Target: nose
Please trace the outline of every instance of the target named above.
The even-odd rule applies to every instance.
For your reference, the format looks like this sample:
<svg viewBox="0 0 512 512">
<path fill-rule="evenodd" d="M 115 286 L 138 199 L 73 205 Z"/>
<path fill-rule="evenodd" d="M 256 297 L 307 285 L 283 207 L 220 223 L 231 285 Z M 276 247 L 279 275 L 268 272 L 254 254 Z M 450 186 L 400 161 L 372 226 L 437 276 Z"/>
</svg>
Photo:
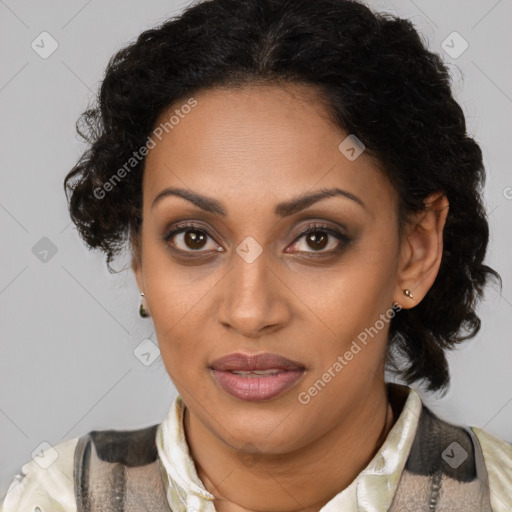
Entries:
<svg viewBox="0 0 512 512">
<path fill-rule="evenodd" d="M 223 326 L 249 338 L 257 338 L 282 328 L 290 322 L 291 316 L 291 304 L 288 299 L 294 295 L 287 286 L 276 265 L 270 263 L 265 250 L 255 259 L 246 259 L 238 254 L 234 254 L 232 266 L 228 274 L 223 280 L 223 284 L 220 291 L 220 302 L 217 312 L 218 320 Z"/>
</svg>

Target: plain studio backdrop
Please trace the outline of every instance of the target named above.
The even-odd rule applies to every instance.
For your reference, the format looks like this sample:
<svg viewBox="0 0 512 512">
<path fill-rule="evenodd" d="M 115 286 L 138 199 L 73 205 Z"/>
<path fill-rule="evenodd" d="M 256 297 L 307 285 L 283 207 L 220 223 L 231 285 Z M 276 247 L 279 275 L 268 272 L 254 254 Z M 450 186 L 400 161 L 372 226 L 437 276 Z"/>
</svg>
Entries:
<svg viewBox="0 0 512 512">
<path fill-rule="evenodd" d="M 117 275 L 109 275 L 101 252 L 88 252 L 69 219 L 62 182 L 85 147 L 75 134 L 75 122 L 95 94 L 109 58 L 123 45 L 135 39 L 139 33 L 182 11 L 188 3 L 169 0 L 49 0 L 41 3 L 27 0 L 1 0 L 0 5 L 2 64 L 0 71 L 1 144 L 0 221 L 2 240 L 0 284 L 1 353 L 0 358 L 0 495 L 2 499 L 13 476 L 39 450 L 96 429 L 135 429 L 161 422 L 176 393 L 159 356 L 151 320 L 138 318 L 138 292 L 126 253 L 113 264 L 116 269 L 127 268 Z M 512 443 L 511 329 L 512 325 L 512 242 L 510 220 L 512 213 L 512 179 L 510 156 L 512 125 L 512 76 L 510 64 L 512 4 L 510 0 L 460 0 L 448 2 L 437 0 L 370 0 L 369 6 L 411 19 L 432 50 L 440 53 L 452 72 L 454 92 L 465 113 L 469 132 L 482 147 L 487 174 L 485 197 L 491 232 L 487 262 L 503 276 L 503 292 L 491 284 L 478 311 L 483 323 L 478 335 L 449 356 L 452 384 L 446 397 L 425 397 L 427 403 L 440 417 L 456 423 L 475 425 Z"/>
</svg>

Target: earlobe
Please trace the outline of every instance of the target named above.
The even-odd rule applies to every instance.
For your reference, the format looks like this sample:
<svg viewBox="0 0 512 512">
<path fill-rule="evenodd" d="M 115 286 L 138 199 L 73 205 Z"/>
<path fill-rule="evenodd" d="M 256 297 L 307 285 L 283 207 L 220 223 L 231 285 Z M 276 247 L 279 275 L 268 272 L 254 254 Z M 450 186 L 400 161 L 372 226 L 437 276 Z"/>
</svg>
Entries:
<svg viewBox="0 0 512 512">
<path fill-rule="evenodd" d="M 136 280 L 139 291 L 140 300 L 139 309 L 139 313 L 140 317 L 145 318 L 151 316 L 149 310 L 146 298 L 145 298 L 143 282 L 142 267 L 140 260 L 135 254 L 132 258 L 131 266 Z"/>
<path fill-rule="evenodd" d="M 438 273 L 443 253 L 443 232 L 449 208 L 449 203 L 445 195 L 441 191 L 428 195 L 424 202 L 426 209 L 412 217 L 408 223 L 400 252 L 400 265 L 398 271 L 399 278 L 395 295 L 395 300 L 405 309 L 412 308 L 421 301 L 433 284 Z"/>
</svg>

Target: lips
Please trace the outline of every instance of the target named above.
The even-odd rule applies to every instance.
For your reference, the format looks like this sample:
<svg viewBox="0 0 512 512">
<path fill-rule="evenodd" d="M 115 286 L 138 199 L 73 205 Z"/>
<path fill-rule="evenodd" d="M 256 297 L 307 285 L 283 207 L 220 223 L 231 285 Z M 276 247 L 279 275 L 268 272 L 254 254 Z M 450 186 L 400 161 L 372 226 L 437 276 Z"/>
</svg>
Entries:
<svg viewBox="0 0 512 512">
<path fill-rule="evenodd" d="M 300 362 L 292 360 L 280 355 L 271 353 L 250 354 L 236 353 L 232 353 L 218 359 L 213 362 L 210 366 L 212 369 L 220 371 L 235 371 L 244 372 L 256 370 L 256 371 L 275 370 L 297 370 L 306 368 Z"/>
<path fill-rule="evenodd" d="M 216 360 L 209 366 L 215 381 L 223 390 L 233 397 L 246 401 L 260 401 L 274 398 L 284 393 L 296 385 L 305 373 L 305 368 L 301 363 L 276 354 L 266 353 L 252 355 L 239 353 L 233 353 Z"/>
</svg>

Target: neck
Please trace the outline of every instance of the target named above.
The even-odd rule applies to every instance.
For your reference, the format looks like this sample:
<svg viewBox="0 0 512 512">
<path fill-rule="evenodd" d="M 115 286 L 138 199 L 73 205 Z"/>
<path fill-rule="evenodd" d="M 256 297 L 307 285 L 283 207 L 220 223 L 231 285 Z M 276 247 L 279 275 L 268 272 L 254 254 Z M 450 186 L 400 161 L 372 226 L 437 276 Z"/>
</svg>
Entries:
<svg viewBox="0 0 512 512">
<path fill-rule="evenodd" d="M 348 486 L 367 465 L 384 442 L 394 422 L 393 410 L 389 401 L 386 386 L 382 385 L 358 411 L 342 421 L 321 437 L 293 452 L 277 454 L 252 454 L 234 450 L 221 441 L 185 408 L 184 424 L 187 441 L 199 477 L 207 490 L 215 496 L 215 507 L 218 512 L 296 512 L 317 512 L 338 493 Z"/>
</svg>

